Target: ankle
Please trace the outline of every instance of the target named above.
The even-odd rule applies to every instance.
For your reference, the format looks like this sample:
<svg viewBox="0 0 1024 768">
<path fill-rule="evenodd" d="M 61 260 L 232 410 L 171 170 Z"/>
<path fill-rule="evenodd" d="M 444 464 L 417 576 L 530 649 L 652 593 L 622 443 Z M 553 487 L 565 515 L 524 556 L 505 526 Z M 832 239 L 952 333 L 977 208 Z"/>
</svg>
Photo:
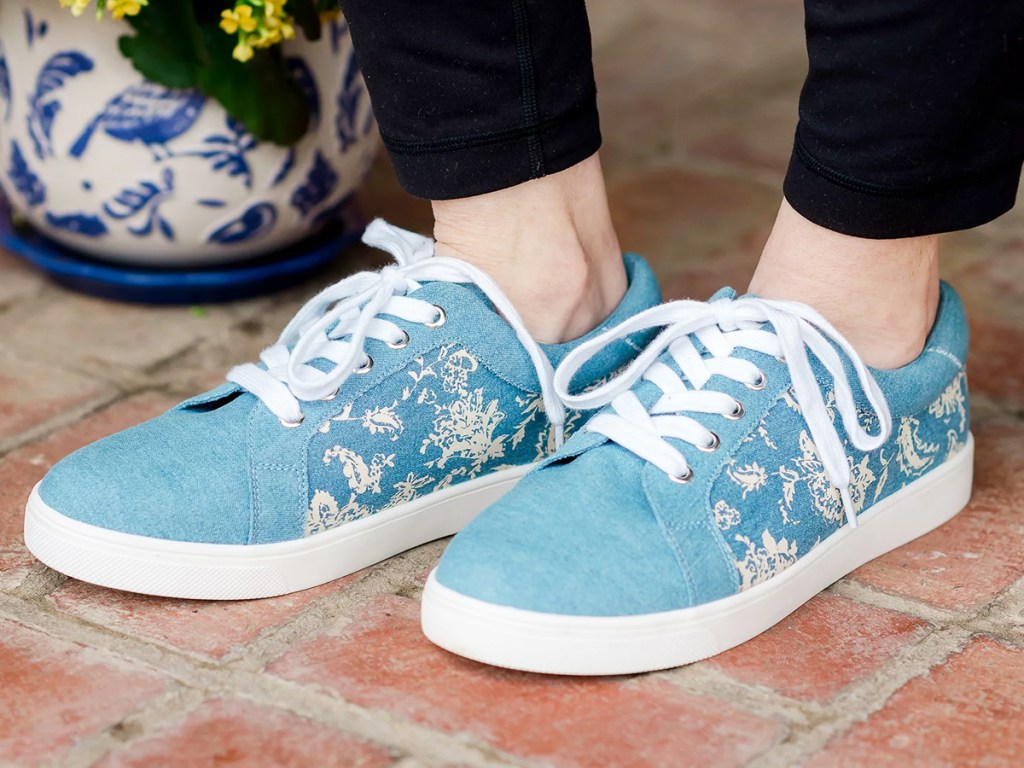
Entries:
<svg viewBox="0 0 1024 768">
<path fill-rule="evenodd" d="M 939 293 L 937 236 L 888 240 L 871 240 L 847 236 L 823 228 L 803 218 L 784 201 L 777 220 L 750 285 L 750 291 L 766 298 L 797 301 L 812 306 L 834 325 L 851 343 L 867 364 L 877 368 L 897 368 L 910 362 L 920 355 L 933 325 L 938 305 Z"/>
<path fill-rule="evenodd" d="M 477 266 L 495 280 L 516 307 L 531 334 L 540 342 L 557 343 L 578 337 L 601 323 L 614 309 L 626 291 L 626 276 L 619 245 L 609 214 L 599 162 L 596 155 L 565 171 L 504 190 L 471 198 L 434 202 L 436 251 L 440 255 L 458 258 Z"/>
</svg>

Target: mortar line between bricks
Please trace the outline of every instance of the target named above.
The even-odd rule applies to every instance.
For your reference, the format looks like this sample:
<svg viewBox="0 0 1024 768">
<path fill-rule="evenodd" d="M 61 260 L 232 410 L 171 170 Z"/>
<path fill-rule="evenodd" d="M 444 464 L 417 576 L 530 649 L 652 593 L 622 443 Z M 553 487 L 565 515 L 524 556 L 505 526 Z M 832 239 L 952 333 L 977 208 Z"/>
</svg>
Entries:
<svg viewBox="0 0 1024 768">
<path fill-rule="evenodd" d="M 985 606 L 970 623 L 971 627 L 1016 645 L 1024 645 L 1024 577 L 1022 577 Z M 1020 623 L 1013 623 L 1013 616 L 1020 616 Z"/>
<path fill-rule="evenodd" d="M 132 394 L 123 391 L 111 382 L 107 382 L 112 387 L 111 391 L 70 409 L 62 410 L 59 414 L 20 433 L 0 440 L 0 459 L 12 452 L 31 443 L 36 442 L 113 405 Z"/>
<path fill-rule="evenodd" d="M 832 593 L 864 604 L 895 611 L 926 620 L 937 626 L 947 628 L 959 627 L 977 633 L 983 633 L 1016 644 L 1020 644 L 1022 631 L 1013 625 L 1008 626 L 1005 617 L 1014 615 L 1015 611 L 1024 610 L 1024 576 L 989 599 L 986 603 L 967 611 L 956 611 L 940 608 L 918 600 L 892 594 L 852 579 L 845 579 L 827 588 Z M 993 616 L 1002 617 L 993 620 Z"/>
<path fill-rule="evenodd" d="M 444 545 L 440 542 L 431 542 L 370 567 L 359 580 L 313 602 L 279 625 L 249 643 L 225 661 L 245 669 L 258 670 L 283 654 L 290 645 L 299 639 L 312 636 L 317 632 L 331 625 L 340 628 L 339 621 L 347 623 L 359 606 L 378 596 L 402 594 L 418 589 L 418 574 L 426 569 L 424 561 L 436 562 Z"/>
<path fill-rule="evenodd" d="M 762 715 L 766 714 L 779 716 L 789 728 L 808 724 L 823 714 L 824 708 L 816 702 L 794 699 L 764 686 L 742 682 L 713 667 L 700 663 L 653 674 L 687 693 L 702 696 L 711 696 L 736 704 L 754 714 Z"/>
<path fill-rule="evenodd" d="M 792 729 L 790 738 L 763 753 L 748 763 L 746 768 L 788 768 L 803 764 L 824 747 L 831 740 L 885 706 L 892 695 L 913 679 L 925 674 L 963 648 L 975 633 L 961 627 L 938 627 L 917 641 L 903 648 L 891 659 L 867 678 L 846 688 L 823 709 L 820 719 L 803 727 L 797 726 Z"/>
<path fill-rule="evenodd" d="M 222 667 L 87 623 L 42 607 L 38 603 L 0 594 L 0 617 L 6 618 L 55 638 L 97 649 L 162 674 L 186 687 L 203 691 L 207 696 L 218 695 L 247 698 L 269 707 L 287 711 L 330 728 L 375 742 L 403 753 L 416 755 L 431 765 L 445 766 L 457 763 L 476 768 L 502 768 L 527 766 L 526 762 L 466 735 L 448 734 L 393 715 L 387 711 L 368 709 L 349 702 L 339 695 L 325 693 L 313 687 L 238 667 Z"/>
<path fill-rule="evenodd" d="M 923 601 L 892 594 L 859 581 L 855 578 L 845 578 L 828 587 L 826 591 L 861 604 L 868 605 L 912 616 L 936 624 L 962 624 L 970 620 L 976 613 L 972 612 L 958 612 L 937 607 Z"/>
<path fill-rule="evenodd" d="M 173 725 L 198 707 L 205 699 L 204 691 L 174 683 L 168 690 L 144 702 L 133 711 L 95 733 L 80 739 L 53 764 L 58 768 L 88 768 L 109 754 L 155 735 L 161 730 Z M 120 727 L 125 735 L 118 738 L 114 730 Z"/>
</svg>

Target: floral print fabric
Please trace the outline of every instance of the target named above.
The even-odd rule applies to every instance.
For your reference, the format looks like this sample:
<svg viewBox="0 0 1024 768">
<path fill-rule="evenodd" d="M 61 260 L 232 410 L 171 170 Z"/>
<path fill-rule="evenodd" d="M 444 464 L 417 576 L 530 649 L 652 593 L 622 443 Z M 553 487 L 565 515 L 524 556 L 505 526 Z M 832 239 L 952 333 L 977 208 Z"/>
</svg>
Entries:
<svg viewBox="0 0 1024 768">
<path fill-rule="evenodd" d="M 718 530 L 733 551 L 740 589 L 750 588 L 785 570 L 846 522 L 838 489 L 829 481 L 791 392 L 786 392 L 735 453 L 711 489 L 711 513 Z M 968 429 L 966 376 L 962 371 L 924 412 L 894 420 L 892 436 L 882 448 L 869 454 L 859 452 L 846 440 L 852 480 L 851 495 L 857 513 L 875 504 L 950 458 L 966 444 Z M 834 424 L 837 418 L 831 392 L 826 399 Z M 870 417 L 864 416 L 864 425 L 871 429 Z"/>
<path fill-rule="evenodd" d="M 304 533 L 310 536 L 488 473 L 537 462 L 555 451 L 554 436 L 539 394 L 524 391 L 500 379 L 463 346 L 450 343 L 412 361 L 402 374 L 394 375 L 323 423 L 311 444 L 309 479 L 311 492 Z M 571 411 L 565 426 L 567 435 L 579 425 L 581 413 Z"/>
</svg>

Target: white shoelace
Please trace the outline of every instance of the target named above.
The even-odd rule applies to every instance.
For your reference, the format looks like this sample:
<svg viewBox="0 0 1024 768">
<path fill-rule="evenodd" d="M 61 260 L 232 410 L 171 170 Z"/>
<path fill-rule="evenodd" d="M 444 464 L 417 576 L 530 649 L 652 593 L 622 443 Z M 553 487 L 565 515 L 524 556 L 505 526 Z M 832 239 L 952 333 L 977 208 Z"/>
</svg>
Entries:
<svg viewBox="0 0 1024 768">
<path fill-rule="evenodd" d="M 743 417 L 743 405 L 729 394 L 704 388 L 713 375 L 721 375 L 759 391 L 767 385 L 766 375 L 751 361 L 731 356 L 736 349 L 745 348 L 773 356 L 787 364 L 796 398 L 828 478 L 839 490 L 848 522 L 855 527 L 858 519 L 850 491 L 851 473 L 849 461 L 807 356 L 807 348 L 815 355 L 833 379 L 836 407 L 852 444 L 861 451 L 872 451 L 883 445 L 891 433 L 892 421 L 887 402 L 872 374 L 842 335 L 814 310 L 802 304 L 749 297 L 711 302 L 677 301 L 647 310 L 573 350 L 555 372 L 555 389 L 567 408 L 592 409 L 611 403 L 611 409 L 594 417 L 585 428 L 600 434 L 647 460 L 682 484 L 694 475 L 684 455 L 664 438 L 676 438 L 707 452 L 718 448 L 718 435 L 685 413 L 716 414 L 731 420 Z M 665 328 L 619 376 L 592 390 L 573 395 L 568 387 L 578 369 L 607 345 L 644 329 Z M 878 434 L 872 436 L 860 425 L 853 393 L 841 357 L 829 339 L 847 354 L 880 425 Z M 630 389 L 641 377 L 657 386 L 663 394 L 649 411 Z M 682 373 L 682 377 L 670 366 L 656 359 L 667 349 Z M 695 336 L 710 356 L 702 356 L 689 335 Z M 762 328 L 764 321 L 772 324 L 774 332 Z"/>
<path fill-rule="evenodd" d="M 362 241 L 391 253 L 397 264 L 387 266 L 378 272 L 360 272 L 330 286 L 309 300 L 285 327 L 277 342 L 259 355 L 266 368 L 250 363 L 234 367 L 225 377 L 259 398 L 288 428 L 298 426 L 304 419 L 300 401 L 331 400 L 348 377 L 369 372 L 374 363 L 365 350 L 366 339 L 380 340 L 397 351 L 410 343 L 407 332 L 382 316 L 390 316 L 433 329 L 446 323 L 446 309 L 410 295 L 425 281 L 441 281 L 476 285 L 513 329 L 536 369 L 546 414 L 554 426 L 557 445 L 561 444 L 566 410 L 553 389 L 554 371 L 548 358 L 527 331 L 518 313 L 496 284 L 482 271 L 458 259 L 435 256 L 433 240 L 390 225 L 379 219 L 368 225 Z M 330 361 L 330 370 L 324 371 L 309 363 L 318 360 Z"/>
</svg>

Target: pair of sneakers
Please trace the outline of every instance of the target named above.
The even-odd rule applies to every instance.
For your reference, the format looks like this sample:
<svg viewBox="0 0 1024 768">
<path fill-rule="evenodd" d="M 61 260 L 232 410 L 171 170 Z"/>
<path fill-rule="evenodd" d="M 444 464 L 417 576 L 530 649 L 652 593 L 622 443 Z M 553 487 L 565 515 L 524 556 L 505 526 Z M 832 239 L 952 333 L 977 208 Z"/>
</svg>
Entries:
<svg viewBox="0 0 1024 768">
<path fill-rule="evenodd" d="M 58 463 L 33 491 L 26 510 L 25 543 L 41 561 L 71 576 L 113 588 L 180 598 L 229 599 L 269 597 L 323 584 L 431 540 L 457 533 L 423 590 L 423 629 L 432 642 L 464 656 L 503 667 L 560 674 L 623 674 L 677 666 L 717 654 L 762 632 L 857 566 L 938 526 L 961 510 L 970 496 L 973 452 L 964 368 L 968 337 L 963 309 L 953 289 L 943 284 L 937 320 L 921 357 L 897 371 L 872 370 L 824 319 L 807 306 L 720 291 L 709 302 L 679 301 L 661 305 L 655 276 L 639 255 L 624 256 L 630 286 L 621 304 L 601 327 L 571 344 L 541 345 L 531 338 L 510 302 L 486 275 L 462 261 L 433 255 L 433 241 L 377 221 L 363 239 L 391 253 L 396 264 L 345 279 L 308 301 L 258 363 L 237 366 L 223 385 L 154 419 L 86 447 Z"/>
</svg>

